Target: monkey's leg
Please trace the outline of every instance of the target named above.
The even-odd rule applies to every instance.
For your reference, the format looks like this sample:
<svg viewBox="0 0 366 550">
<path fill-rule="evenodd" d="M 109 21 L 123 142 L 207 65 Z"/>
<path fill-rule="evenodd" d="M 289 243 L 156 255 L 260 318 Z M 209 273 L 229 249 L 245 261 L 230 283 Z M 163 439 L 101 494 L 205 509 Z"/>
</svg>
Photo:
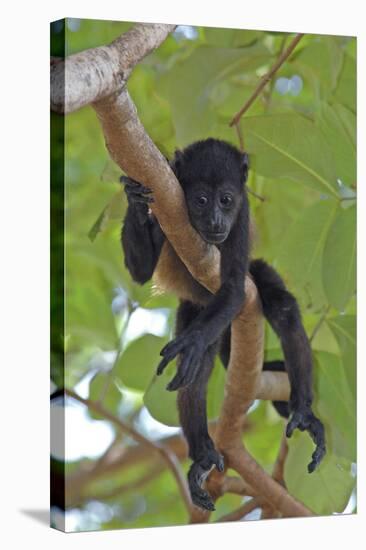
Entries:
<svg viewBox="0 0 366 550">
<path fill-rule="evenodd" d="M 211 345 L 205 353 L 195 382 L 179 390 L 177 400 L 181 425 L 189 447 L 189 455 L 193 462 L 188 473 L 188 482 L 192 500 L 194 504 L 204 509 L 211 510 L 215 509 L 209 494 L 202 489 L 202 485 L 207 476 L 215 465 L 220 472 L 224 467 L 223 458 L 216 450 L 208 432 L 206 408 L 206 401 L 207 383 L 213 367 L 217 345 Z M 182 302 L 177 312 L 177 333 L 186 328 L 189 324 L 199 313 L 201 308 L 189 302 Z"/>
<path fill-rule="evenodd" d="M 287 427 L 286 433 L 289 438 L 297 427 L 302 431 L 307 430 L 317 447 L 312 456 L 312 461 L 308 466 L 308 472 L 314 471 L 321 461 L 326 451 L 325 444 L 324 428 L 322 423 L 314 414 L 311 407 L 313 399 L 312 390 L 312 357 L 310 344 L 302 323 L 300 311 L 295 298 L 287 289 L 281 278 L 273 268 L 261 260 L 255 260 L 250 263 L 250 272 L 255 282 L 261 299 L 264 315 L 280 339 L 285 359 L 285 364 L 289 377 L 291 390 L 289 405 L 292 415 Z"/>
</svg>

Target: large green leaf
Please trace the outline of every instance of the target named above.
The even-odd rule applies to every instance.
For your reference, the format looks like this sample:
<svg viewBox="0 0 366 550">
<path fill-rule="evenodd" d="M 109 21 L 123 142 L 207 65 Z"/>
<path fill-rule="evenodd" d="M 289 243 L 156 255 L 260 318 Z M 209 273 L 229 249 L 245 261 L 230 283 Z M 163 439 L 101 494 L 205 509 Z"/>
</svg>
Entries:
<svg viewBox="0 0 366 550">
<path fill-rule="evenodd" d="M 122 219 L 126 210 L 126 199 L 123 190 L 119 190 L 112 197 L 108 204 L 104 207 L 102 211 L 90 229 L 88 235 L 91 241 L 94 241 L 98 234 L 104 230 L 110 220 L 118 220 L 121 222 Z"/>
<path fill-rule="evenodd" d="M 255 171 L 267 177 L 292 179 L 297 182 L 305 184 L 323 193 L 337 196 L 336 183 L 337 176 L 335 171 L 332 152 L 326 140 L 316 125 L 301 115 L 285 113 L 281 114 L 250 117 L 243 119 L 241 123 L 245 138 L 247 150 L 253 158 Z"/>
<path fill-rule="evenodd" d="M 272 469 L 277 456 L 280 443 L 284 428 L 284 419 L 279 416 L 270 402 L 262 401 L 254 411 L 249 413 L 248 421 L 250 422 L 250 429 L 244 433 L 243 439 L 247 449 L 255 458 L 261 466 L 269 470 Z"/>
<path fill-rule="evenodd" d="M 89 399 L 93 401 L 100 401 L 104 408 L 114 415 L 118 415 L 118 408 L 122 398 L 122 394 L 116 385 L 114 380 L 109 373 L 105 373 L 99 372 L 91 380 L 89 386 Z M 88 412 L 91 417 L 95 419 L 105 419 L 104 416 L 97 413 L 91 409 L 88 409 Z"/>
<path fill-rule="evenodd" d="M 341 315 L 343 316 L 333 317 L 327 320 L 327 323 L 334 334 L 340 348 L 344 367 L 348 382 L 354 398 L 356 397 L 356 327 L 356 315 Z"/>
<path fill-rule="evenodd" d="M 352 112 L 356 113 L 356 84 L 357 80 L 356 75 L 356 58 L 353 58 L 349 55 L 345 55 L 342 68 L 334 94 L 334 99 L 349 108 Z"/>
<path fill-rule="evenodd" d="M 337 202 L 330 200 L 323 200 L 314 204 L 303 211 L 296 222 L 290 227 L 282 242 L 282 249 L 278 257 L 280 271 L 289 278 L 290 288 L 298 295 L 305 297 L 310 295 L 314 306 L 318 308 L 325 300 L 322 285 L 322 261 L 324 246 L 330 226 L 339 207 Z"/>
<path fill-rule="evenodd" d="M 351 462 L 345 459 L 329 453 L 325 457 L 319 468 L 310 475 L 307 471 L 307 465 L 310 461 L 313 450 L 313 445 L 310 438 L 305 434 L 295 433 L 289 441 L 289 453 L 285 465 L 285 481 L 290 494 L 297 498 L 318 515 L 327 515 L 337 512 L 343 512 L 348 502 L 355 484 L 355 480 L 351 473 Z"/>
<path fill-rule="evenodd" d="M 355 291 L 356 283 L 356 206 L 345 209 L 339 208 L 330 228 L 325 242 L 322 269 L 324 290 L 330 304 L 342 311 L 345 307 L 348 301 Z"/>
<path fill-rule="evenodd" d="M 328 449 L 338 456 L 342 456 L 351 460 L 355 460 L 356 452 L 356 408 L 355 397 L 352 393 L 349 386 L 345 368 L 342 360 L 337 355 L 321 351 L 317 351 L 314 355 L 315 359 L 314 378 L 314 383 L 316 390 L 316 399 L 315 404 L 318 415 L 325 424 L 327 445 Z"/>
<path fill-rule="evenodd" d="M 343 62 L 343 49 L 338 37 L 323 36 L 309 42 L 299 53 L 291 64 L 293 68 L 297 68 L 311 85 L 316 98 L 325 97 L 329 96 L 336 86 Z"/>
<path fill-rule="evenodd" d="M 144 395 L 144 402 L 150 413 L 155 419 L 169 426 L 180 426 L 178 415 L 176 401 L 177 396 L 176 392 L 170 392 L 166 390 L 166 386 L 174 376 L 176 368 L 175 364 L 169 366 L 161 376 L 154 376 Z M 207 415 L 209 420 L 217 418 L 219 414 L 224 394 L 225 378 L 226 372 L 219 360 L 216 359 L 215 365 L 208 384 L 207 395 Z"/>
<path fill-rule="evenodd" d="M 166 339 L 149 334 L 145 335 L 130 343 L 126 349 L 121 355 L 118 361 L 115 371 L 125 385 L 131 388 L 145 391 L 161 359 L 160 352 L 167 341 Z"/>
<path fill-rule="evenodd" d="M 144 395 L 144 403 L 152 416 L 158 421 L 168 426 L 180 426 L 176 401 L 177 397 L 177 392 L 171 392 L 165 389 L 167 385 L 174 376 L 176 371 L 175 362 L 174 364 L 170 364 L 160 376 L 154 375 L 149 386 Z"/>
<path fill-rule="evenodd" d="M 356 148 L 355 144 L 356 132 L 356 118 L 353 113 L 341 104 L 335 104 L 331 106 L 327 103 L 323 103 L 321 109 L 320 116 L 317 120 L 317 124 L 327 141 L 332 150 L 334 166 L 337 176 L 345 185 L 350 186 L 355 184 L 356 180 Z"/>
<path fill-rule="evenodd" d="M 241 47 L 250 44 L 264 36 L 260 31 L 251 30 L 233 29 L 211 28 L 209 27 L 204 29 L 204 36 L 206 44 L 223 47 Z"/>
<path fill-rule="evenodd" d="M 163 97 L 167 98 L 171 105 L 176 132 L 177 142 L 180 146 L 185 145 L 199 138 L 209 137 L 216 122 L 215 109 L 210 109 L 210 95 L 214 87 L 220 83 L 226 81 L 231 76 L 238 73 L 244 73 L 255 69 L 267 61 L 270 55 L 267 48 L 261 42 L 245 48 L 224 48 L 204 46 L 199 47 L 186 59 L 181 61 L 159 78 L 157 85 L 159 91 Z"/>
</svg>

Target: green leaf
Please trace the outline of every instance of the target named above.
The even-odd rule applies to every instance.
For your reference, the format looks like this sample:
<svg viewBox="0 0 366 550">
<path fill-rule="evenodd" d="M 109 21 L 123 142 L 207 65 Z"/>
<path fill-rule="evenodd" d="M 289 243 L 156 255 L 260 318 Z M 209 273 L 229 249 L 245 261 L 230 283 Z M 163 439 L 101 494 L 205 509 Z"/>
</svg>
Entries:
<svg viewBox="0 0 366 550">
<path fill-rule="evenodd" d="M 345 184 L 349 186 L 354 185 L 356 181 L 356 149 L 355 145 L 356 129 L 356 117 L 352 112 L 340 104 L 331 105 L 323 103 L 321 109 L 320 117 L 317 118 L 317 124 L 326 139 L 332 150 L 335 170 L 338 178 Z"/>
<path fill-rule="evenodd" d="M 248 421 L 250 422 L 251 429 L 244 433 L 244 442 L 246 448 L 265 469 L 272 469 L 278 453 L 279 446 L 284 429 L 284 421 L 275 410 L 271 402 L 262 401 L 254 411 L 249 413 Z"/>
<path fill-rule="evenodd" d="M 100 372 L 95 375 L 91 380 L 89 386 L 89 399 L 93 401 L 100 401 L 104 408 L 114 415 L 118 415 L 118 408 L 122 398 L 122 394 L 109 374 Z M 88 408 L 88 412 L 91 417 L 95 419 L 105 419 L 105 417 Z"/>
<path fill-rule="evenodd" d="M 322 264 L 322 270 L 324 290 L 330 304 L 342 312 L 348 301 L 355 291 L 356 281 L 356 206 L 345 209 L 339 209 L 328 233 L 324 248 L 324 252 Z"/>
<path fill-rule="evenodd" d="M 315 405 L 317 413 L 325 425 L 327 448 L 333 453 L 351 460 L 355 460 L 356 454 L 356 406 L 355 397 L 352 393 L 349 386 L 345 368 L 343 362 L 337 355 L 322 351 L 318 351 L 314 353 L 315 362 L 314 375 L 314 384 L 316 391 L 316 396 Z"/>
<path fill-rule="evenodd" d="M 239 49 L 203 46 L 199 47 L 186 59 L 181 61 L 159 78 L 157 85 L 158 90 L 169 102 L 171 106 L 176 133 L 177 142 L 181 147 L 199 138 L 209 137 L 217 123 L 215 108 L 211 108 L 210 98 L 213 88 L 221 82 L 226 82 L 231 75 L 245 73 L 255 69 L 270 59 L 270 55 L 267 48 L 261 42 L 254 45 Z"/>
<path fill-rule="evenodd" d="M 138 390 L 145 391 L 146 388 L 161 359 L 160 352 L 168 339 L 159 337 L 150 334 L 146 334 L 135 340 L 127 346 L 126 350 L 121 354 L 116 366 L 115 372 L 121 379 L 124 384 L 129 387 Z"/>
<path fill-rule="evenodd" d="M 241 47 L 253 43 L 264 35 L 259 31 L 235 29 L 226 29 L 205 27 L 204 32 L 205 42 L 211 45 L 223 47 Z"/>
<path fill-rule="evenodd" d="M 356 482 L 351 473 L 351 463 L 345 459 L 329 453 L 325 457 L 316 471 L 310 474 L 307 471 L 307 465 L 310 461 L 313 450 L 313 444 L 307 434 L 295 433 L 289 441 L 289 453 L 285 465 L 285 482 L 290 494 L 302 502 L 314 512 L 319 515 L 329 515 L 335 512 L 340 513 L 344 511 Z"/>
<path fill-rule="evenodd" d="M 93 242 L 99 233 L 100 233 L 107 227 L 110 220 L 122 220 L 126 209 L 126 201 L 123 190 L 119 190 L 115 195 L 113 195 L 109 203 L 105 206 L 95 222 L 94 223 L 88 233 L 89 239 Z"/>
<path fill-rule="evenodd" d="M 343 61 L 343 50 L 338 37 L 331 37 L 323 36 L 309 42 L 299 53 L 292 64 L 292 66 L 302 72 L 306 78 L 311 84 L 316 97 L 319 98 L 326 98 L 334 89 L 337 83 L 337 80 L 341 70 Z"/>
<path fill-rule="evenodd" d="M 146 391 L 144 397 L 144 403 L 152 416 L 158 421 L 168 426 L 176 427 L 180 426 L 176 401 L 177 397 L 177 392 L 171 392 L 165 389 L 167 385 L 175 375 L 176 369 L 175 362 L 174 364 L 170 364 L 160 376 L 154 375 L 149 386 Z"/>
<path fill-rule="evenodd" d="M 338 343 L 341 353 L 344 368 L 350 388 L 355 399 L 356 397 L 356 336 L 356 315 L 341 315 L 343 316 L 333 317 L 327 320 L 327 323 L 332 331 Z"/>
<path fill-rule="evenodd" d="M 282 272 L 289 278 L 290 288 L 294 290 L 296 297 L 299 293 L 303 299 L 310 294 L 313 304 L 319 308 L 325 301 L 322 283 L 322 262 L 324 246 L 330 226 L 339 207 L 337 202 L 330 200 L 324 200 L 316 203 L 304 210 L 296 222 L 290 226 L 288 231 L 282 242 L 282 250 L 277 258 Z"/>
<path fill-rule="evenodd" d="M 342 68 L 334 94 L 334 98 L 336 101 L 341 103 L 353 112 L 356 113 L 356 84 L 357 80 L 356 75 L 356 59 L 348 55 L 345 55 Z"/>
<path fill-rule="evenodd" d="M 311 187 L 319 191 L 330 195 L 337 196 L 336 181 L 332 151 L 322 134 L 315 124 L 298 114 L 277 114 L 252 117 L 248 117 L 242 120 L 241 124 L 246 141 L 246 146 L 249 153 L 253 158 L 255 171 L 264 176 L 274 178 L 288 178 Z"/>
</svg>

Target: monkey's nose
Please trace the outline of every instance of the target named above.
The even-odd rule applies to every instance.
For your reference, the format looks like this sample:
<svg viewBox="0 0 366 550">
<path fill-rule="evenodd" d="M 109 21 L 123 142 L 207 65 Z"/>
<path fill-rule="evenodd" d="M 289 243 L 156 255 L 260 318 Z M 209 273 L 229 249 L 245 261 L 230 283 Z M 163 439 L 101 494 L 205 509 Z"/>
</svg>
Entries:
<svg viewBox="0 0 366 550">
<path fill-rule="evenodd" d="M 212 232 L 216 233 L 220 233 L 223 232 L 223 229 L 220 222 L 213 222 L 212 225 Z"/>
</svg>

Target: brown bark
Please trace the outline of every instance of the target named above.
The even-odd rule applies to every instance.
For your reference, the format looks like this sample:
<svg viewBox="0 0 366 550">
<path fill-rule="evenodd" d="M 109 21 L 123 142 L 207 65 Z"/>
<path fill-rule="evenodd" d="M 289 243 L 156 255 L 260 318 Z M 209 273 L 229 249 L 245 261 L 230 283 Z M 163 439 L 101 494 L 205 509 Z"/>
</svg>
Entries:
<svg viewBox="0 0 366 550">
<path fill-rule="evenodd" d="M 108 45 L 87 50 L 70 56 L 64 60 L 52 61 L 51 66 L 51 107 L 55 112 L 64 113 L 69 113 L 120 90 L 125 85 L 133 67 L 160 44 L 176 26 L 174 25 L 155 24 L 143 23 L 135 26 Z"/>
</svg>

